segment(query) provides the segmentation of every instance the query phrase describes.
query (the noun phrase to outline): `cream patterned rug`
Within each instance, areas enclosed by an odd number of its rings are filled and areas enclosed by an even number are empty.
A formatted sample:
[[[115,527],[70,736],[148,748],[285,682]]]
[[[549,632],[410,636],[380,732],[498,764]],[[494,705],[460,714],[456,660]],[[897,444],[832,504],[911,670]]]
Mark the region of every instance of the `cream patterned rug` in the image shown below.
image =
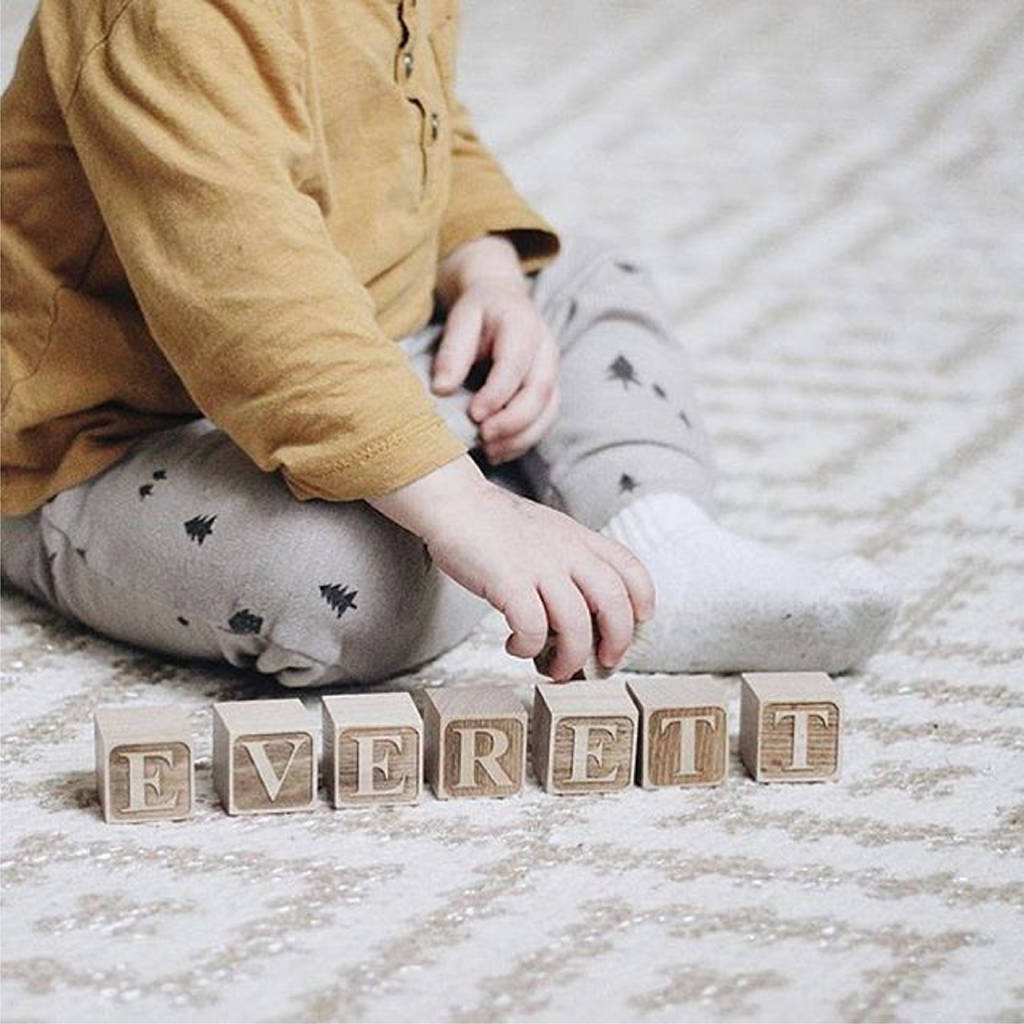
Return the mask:
[[[1024,428],[1024,163],[1024,7],[1018,2],[751,0],[747,2],[467,1],[462,90],[482,132],[529,197],[558,225],[626,235],[655,271],[699,364],[702,394],[721,460],[723,520],[732,527],[805,553],[864,552],[910,581],[897,632],[865,671],[842,681],[849,711],[845,778],[837,785],[761,787],[746,779],[734,755],[728,785],[715,791],[553,798],[535,789],[515,801],[424,802],[415,808],[228,819],[211,794],[209,739],[211,701],[284,694],[241,672],[153,657],[65,622],[12,590],[3,595],[4,1021],[673,1020],[1024,1020],[1024,785]],[[92,712],[98,704],[183,703],[201,740],[198,817],[187,823],[112,827],[99,820],[92,773]],[[505,681],[530,697],[531,667],[502,654],[503,623],[495,612],[466,643],[398,686]],[[4,68],[9,73],[26,6],[5,1]]]

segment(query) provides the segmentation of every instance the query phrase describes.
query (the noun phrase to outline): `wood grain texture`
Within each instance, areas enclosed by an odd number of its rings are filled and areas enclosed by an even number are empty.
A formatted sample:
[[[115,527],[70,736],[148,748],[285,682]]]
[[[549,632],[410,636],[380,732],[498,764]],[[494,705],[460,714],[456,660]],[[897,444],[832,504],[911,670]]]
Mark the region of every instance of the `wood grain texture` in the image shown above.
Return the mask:
[[[335,807],[416,802],[421,797],[423,772],[423,723],[408,692],[330,695],[323,699],[324,770],[330,795]]]
[[[726,778],[728,757],[728,714],[725,688],[709,675],[655,676],[628,681],[627,687],[640,712],[638,776],[643,787],[710,785],[719,784]]]
[[[533,745],[535,770],[542,786],[550,793],[563,794],[611,791],[633,785],[637,742],[638,711],[621,680],[608,679],[562,684],[540,683],[535,686]]]
[[[217,703],[213,709],[213,758],[215,787],[228,814],[279,813],[313,808],[317,801],[317,739],[301,700],[293,699]]]
[[[837,779],[840,775],[843,716],[840,689],[827,674],[818,672],[794,673],[744,673],[741,694],[741,757],[750,774],[758,781],[775,782],[824,781]]]
[[[192,815],[194,808],[194,746],[186,713],[177,706],[101,708],[94,715],[94,737],[97,786],[102,814],[108,823],[124,823],[160,820],[180,820]]]
[[[524,786],[526,762],[527,710],[510,689],[501,687],[481,687],[469,689],[427,691],[424,712],[424,724],[426,735],[426,774],[438,798],[486,797],[504,797],[521,793]]]

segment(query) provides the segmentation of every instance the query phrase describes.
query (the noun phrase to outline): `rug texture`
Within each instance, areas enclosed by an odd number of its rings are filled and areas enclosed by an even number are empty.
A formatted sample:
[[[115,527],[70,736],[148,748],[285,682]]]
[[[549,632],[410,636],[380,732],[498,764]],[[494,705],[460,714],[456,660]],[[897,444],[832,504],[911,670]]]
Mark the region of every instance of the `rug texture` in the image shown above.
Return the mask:
[[[213,797],[209,757],[211,701],[288,695],[244,671],[175,661],[109,641],[59,618],[11,588],[3,594],[3,1018],[8,1021],[667,1020],[1020,1021],[1024,1016],[1021,945],[1024,892],[1024,425],[1024,163],[1024,7],[1018,2],[747,2],[467,1],[459,84],[482,134],[528,197],[558,226],[625,238],[654,274],[698,363],[699,384],[720,460],[722,521],[752,536],[810,554],[864,553],[907,580],[907,597],[892,639],[863,671],[842,679],[848,713],[844,778],[838,784],[766,786],[747,780],[733,749],[729,780],[721,789],[553,798],[530,784],[522,799],[423,803],[416,807],[229,819]],[[182,703],[199,738],[198,813],[190,822],[114,827],[99,820],[92,768],[92,713],[99,704]],[[530,699],[533,667],[503,654],[504,624],[494,612],[463,645],[393,685],[410,689],[506,682]],[[5,75],[31,7],[3,3]],[[727,679],[735,723],[739,681]]]

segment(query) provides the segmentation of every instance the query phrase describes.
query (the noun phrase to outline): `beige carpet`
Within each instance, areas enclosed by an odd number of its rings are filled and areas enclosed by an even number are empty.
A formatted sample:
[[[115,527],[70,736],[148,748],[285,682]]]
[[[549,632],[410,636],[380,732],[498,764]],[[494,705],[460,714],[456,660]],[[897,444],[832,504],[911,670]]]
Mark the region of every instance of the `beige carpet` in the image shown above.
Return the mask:
[[[4,1021],[623,1020],[1023,1020],[1024,766],[1024,330],[1024,6],[1014,2],[767,2],[467,1],[462,89],[483,133],[529,196],[559,225],[626,234],[654,268],[700,365],[700,385],[722,464],[721,498],[727,525],[806,553],[864,552],[909,579],[908,597],[893,639],[862,673],[844,680],[849,716],[845,780],[834,786],[763,787],[747,780],[734,757],[728,785],[714,792],[629,792],[611,797],[553,799],[533,788],[517,801],[440,802],[429,798],[416,808],[229,820],[213,799],[208,756],[211,700],[267,696],[273,689],[238,672],[156,658],[65,623],[14,591],[3,594]],[[199,815],[189,823],[114,828],[99,821],[93,788],[91,714],[99,703],[182,702],[202,738]],[[529,667],[502,654],[502,623],[495,613],[468,642],[401,685],[516,683],[526,699],[533,679]],[[7,73],[24,5],[3,3]]]

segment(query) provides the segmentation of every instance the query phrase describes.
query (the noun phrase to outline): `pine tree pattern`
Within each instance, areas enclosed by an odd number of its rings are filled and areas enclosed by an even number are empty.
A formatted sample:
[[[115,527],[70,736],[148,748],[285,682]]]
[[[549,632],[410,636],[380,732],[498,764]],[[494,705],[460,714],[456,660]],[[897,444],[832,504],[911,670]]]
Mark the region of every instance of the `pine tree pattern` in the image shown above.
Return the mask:
[[[578,304],[577,300],[574,296],[570,302],[565,322],[566,326],[574,320],[578,310]]]
[[[162,480],[166,479],[166,469],[160,469],[153,472],[152,476],[154,480]]]
[[[260,634],[263,622],[263,618],[246,607],[233,614],[228,621],[228,626],[233,634]]]
[[[641,383],[635,372],[633,365],[624,355],[619,354],[607,369],[608,375],[606,380],[622,380],[625,390],[627,390],[630,382],[639,386]]]
[[[684,411],[680,410],[678,414],[679,418],[682,419],[688,429],[692,426],[690,421],[688,417]]]
[[[652,389],[657,397],[664,399],[667,397],[665,390],[657,383],[652,383]]]
[[[357,609],[354,600],[358,592],[354,589],[350,591],[342,584],[324,584],[319,587],[320,593],[331,609],[335,611],[339,620],[348,608]]]
[[[189,620],[181,616],[177,616],[177,622],[184,626],[189,626],[190,624]]]
[[[619,492],[621,493],[634,491],[638,485],[637,481],[630,475],[624,472],[620,477],[619,482]]]
[[[218,515],[198,515],[183,523],[186,533],[190,540],[194,540],[197,544],[201,546],[207,537],[212,533],[213,525]]]
[[[139,486],[138,491],[140,500],[143,500],[153,493],[153,485],[150,483]]]
[[[638,266],[632,263],[624,261],[616,261],[616,266],[627,273],[633,274],[638,273],[639,269]]]

